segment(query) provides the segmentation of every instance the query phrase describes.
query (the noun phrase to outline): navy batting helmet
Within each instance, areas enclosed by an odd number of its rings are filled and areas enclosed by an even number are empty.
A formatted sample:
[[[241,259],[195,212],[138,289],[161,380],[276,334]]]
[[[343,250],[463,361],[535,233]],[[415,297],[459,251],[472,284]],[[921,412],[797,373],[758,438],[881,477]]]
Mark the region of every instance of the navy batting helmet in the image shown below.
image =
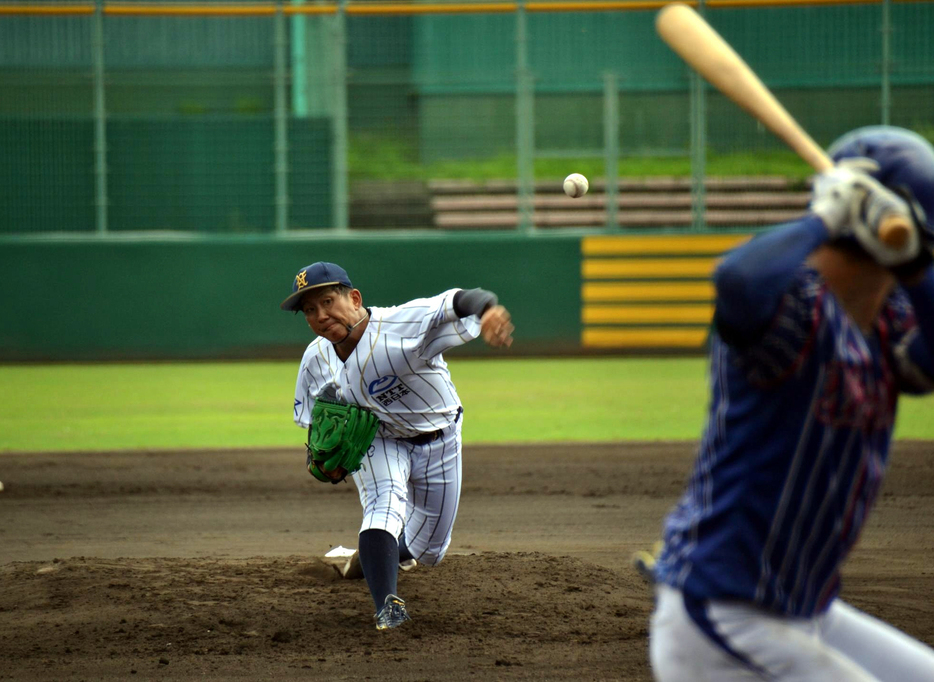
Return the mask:
[[[843,159],[853,157],[865,157],[877,162],[879,169],[869,173],[882,184],[909,200],[920,224],[925,241],[929,246],[934,244],[934,147],[924,138],[910,130],[889,126],[870,126],[857,129],[845,135],[830,146],[828,153],[835,163]]]

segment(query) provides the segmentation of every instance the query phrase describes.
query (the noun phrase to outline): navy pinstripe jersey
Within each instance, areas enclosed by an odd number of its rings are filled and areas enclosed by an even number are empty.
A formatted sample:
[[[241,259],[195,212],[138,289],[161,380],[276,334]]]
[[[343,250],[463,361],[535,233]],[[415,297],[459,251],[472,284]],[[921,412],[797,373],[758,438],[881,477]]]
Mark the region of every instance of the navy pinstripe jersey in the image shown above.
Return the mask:
[[[372,410],[381,420],[379,435],[391,437],[409,437],[443,428],[453,422],[461,403],[442,353],[478,337],[480,329],[478,316],[458,318],[453,308],[453,298],[458,289],[453,289],[433,297],[417,299],[396,307],[368,307],[370,319],[355,349],[344,363],[339,359],[331,342],[319,337],[308,345],[301,361],[296,383],[293,418],[299,426],[308,427],[315,398],[320,397],[364,406]]]
[[[932,389],[931,381],[912,364],[906,348],[918,331],[911,304],[899,288],[887,300],[870,336],[864,336],[814,269],[801,265],[766,333],[752,345],[740,350],[712,334],[710,376],[711,394],[708,420],[685,495],[666,519],[663,550],[657,565],[657,580],[679,588],[697,598],[740,599],[786,615],[809,616],[825,610],[840,589],[840,566],[856,541],[875,500],[885,471],[899,392],[921,393]]]

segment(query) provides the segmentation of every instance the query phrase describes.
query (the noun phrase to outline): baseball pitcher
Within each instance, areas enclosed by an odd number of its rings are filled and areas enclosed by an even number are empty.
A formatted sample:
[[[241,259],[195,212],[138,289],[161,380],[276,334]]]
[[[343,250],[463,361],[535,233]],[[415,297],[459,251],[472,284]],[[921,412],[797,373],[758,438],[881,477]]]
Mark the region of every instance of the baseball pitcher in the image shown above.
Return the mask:
[[[442,353],[480,336],[492,347],[509,347],[514,329],[508,312],[490,291],[453,289],[429,298],[417,299],[395,307],[364,307],[362,293],[354,288],[345,270],[334,263],[318,262],[301,269],[292,282],[292,292],[280,308],[302,313],[317,338],[307,346],[298,369],[294,403],[294,422],[308,430],[307,468],[319,481],[337,483],[350,476],[357,487],[363,512],[357,551],[344,568],[345,577],[365,576],[375,604],[377,630],[393,629],[410,619],[404,601],[397,596],[398,569],[439,564],[449,547],[461,491],[461,433],[464,411]]]

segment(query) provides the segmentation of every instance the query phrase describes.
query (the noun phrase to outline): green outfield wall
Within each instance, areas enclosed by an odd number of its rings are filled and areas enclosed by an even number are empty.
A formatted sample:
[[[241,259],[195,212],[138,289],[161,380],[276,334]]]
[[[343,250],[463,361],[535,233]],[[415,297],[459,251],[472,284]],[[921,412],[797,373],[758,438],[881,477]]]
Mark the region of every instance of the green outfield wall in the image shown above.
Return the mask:
[[[0,242],[0,360],[113,360],[117,359],[295,357],[313,336],[302,318],[279,310],[278,305],[288,295],[294,274],[304,265],[319,260],[335,261],[345,266],[368,305],[390,305],[455,287],[483,287],[495,290],[513,313],[519,332],[519,353],[572,352],[580,348],[580,236],[545,235],[535,240],[514,235],[461,235],[444,238],[429,234],[414,236],[376,236],[298,240],[258,236],[147,241],[138,240],[10,241]],[[463,349],[466,354],[486,354],[484,343],[473,343]]]
[[[613,353],[700,353],[706,347],[714,296],[710,276],[720,255],[751,237],[752,232],[682,234],[635,232],[603,235],[549,233],[526,236],[504,233],[372,235],[319,239],[236,238],[213,236],[172,240],[0,240],[0,361],[80,361],[89,360],[296,357],[313,336],[302,318],[277,308],[290,291],[293,275],[308,263],[323,259],[344,265],[368,305],[388,306],[456,287],[493,289],[512,313],[518,331],[510,355]],[[503,354],[475,342],[452,352],[458,355]]]

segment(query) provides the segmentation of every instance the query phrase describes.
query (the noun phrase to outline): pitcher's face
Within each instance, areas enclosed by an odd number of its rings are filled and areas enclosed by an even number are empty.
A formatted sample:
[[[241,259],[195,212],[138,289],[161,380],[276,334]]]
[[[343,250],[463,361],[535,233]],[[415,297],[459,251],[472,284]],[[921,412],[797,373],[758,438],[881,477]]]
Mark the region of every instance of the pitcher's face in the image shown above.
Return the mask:
[[[348,328],[360,320],[361,315],[362,296],[359,290],[355,289],[343,294],[336,287],[326,287],[319,291],[311,291],[302,298],[301,309],[309,326],[315,334],[333,343],[343,341],[349,333]]]

